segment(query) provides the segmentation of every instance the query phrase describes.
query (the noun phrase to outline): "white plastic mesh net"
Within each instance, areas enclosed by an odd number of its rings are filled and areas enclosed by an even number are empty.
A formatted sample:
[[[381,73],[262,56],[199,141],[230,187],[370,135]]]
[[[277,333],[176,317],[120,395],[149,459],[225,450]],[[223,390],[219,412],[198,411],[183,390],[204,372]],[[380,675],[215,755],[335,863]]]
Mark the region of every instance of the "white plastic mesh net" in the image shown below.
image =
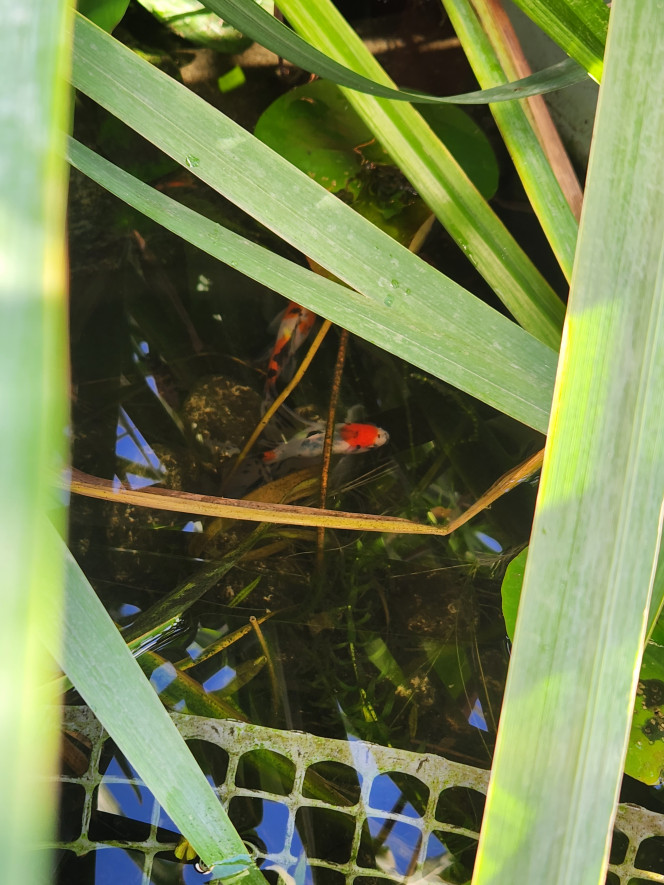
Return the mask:
[[[465,882],[472,863],[489,772],[429,754],[419,754],[356,741],[333,740],[299,732],[278,731],[244,723],[171,714],[182,736],[199,747],[215,748],[225,758],[223,782],[209,776],[220,799],[264,870],[271,869],[300,880],[306,866],[305,882],[368,885],[372,883]],[[168,876],[168,868],[177,865],[172,853],[178,839],[176,830],[131,768],[114,757],[107,737],[88,707],[66,707],[62,727],[75,741],[70,775],[61,775],[64,815],[57,849],[80,858],[96,853],[96,871],[117,862],[114,851],[129,857],[132,875],[107,881],[151,883],[205,881],[193,869]],[[630,804],[618,807],[608,879],[610,885],[640,885],[647,882],[664,883],[664,817]],[[316,784],[332,784],[337,773],[346,786],[336,794],[335,788],[317,789]],[[256,767],[257,752],[262,760],[263,775],[253,779],[245,774]],[[260,821],[269,823],[270,839],[261,839]],[[273,779],[264,776],[271,763],[280,775]],[[69,873],[61,881],[87,881]],[[245,835],[249,820],[252,835]],[[334,838],[319,838],[334,832]]]

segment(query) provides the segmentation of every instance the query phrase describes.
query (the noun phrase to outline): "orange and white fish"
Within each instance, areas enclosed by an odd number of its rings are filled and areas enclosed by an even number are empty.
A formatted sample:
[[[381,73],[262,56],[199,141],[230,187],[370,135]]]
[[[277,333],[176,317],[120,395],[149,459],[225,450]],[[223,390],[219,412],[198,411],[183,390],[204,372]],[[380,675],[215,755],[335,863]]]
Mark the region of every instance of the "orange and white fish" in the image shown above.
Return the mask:
[[[389,433],[373,424],[349,423],[340,423],[335,425],[332,447],[333,454],[354,454],[363,453],[383,445],[389,441]],[[297,433],[291,438],[272,449],[261,453],[263,462],[272,463],[292,458],[310,458],[320,456],[324,449],[325,429],[321,426],[314,426]]]
[[[298,349],[308,336],[316,319],[316,314],[294,302],[290,301],[281,317],[275,342],[268,363],[264,394],[264,402],[267,406],[276,396],[276,386],[286,367]]]

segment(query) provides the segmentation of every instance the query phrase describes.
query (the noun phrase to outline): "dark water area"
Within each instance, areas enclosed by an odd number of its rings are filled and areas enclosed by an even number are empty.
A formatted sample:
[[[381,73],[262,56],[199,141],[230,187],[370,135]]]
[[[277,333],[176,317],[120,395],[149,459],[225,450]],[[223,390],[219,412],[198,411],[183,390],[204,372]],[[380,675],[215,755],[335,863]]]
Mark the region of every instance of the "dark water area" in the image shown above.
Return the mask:
[[[448,538],[327,530],[322,551],[314,529],[225,521],[71,496],[70,548],[113,619],[126,630],[186,580],[196,589],[176,624],[153,636],[139,661],[157,689],[160,662],[176,663],[189,678],[186,689],[163,688],[163,703],[182,712],[230,716],[273,729],[301,731],[331,739],[356,739],[420,753],[430,752],[480,768],[489,769],[509,656],[501,610],[500,582],[508,560],[528,542],[536,491],[536,482],[525,483]],[[259,456],[280,442],[283,424],[262,436],[247,466],[229,479],[234,459],[260,418],[268,360],[285,300],[170,234],[73,171],[70,201],[72,409],[73,467],[136,490],[149,485],[213,496],[259,492],[270,480],[297,475],[304,484],[295,503],[318,506],[319,461],[295,457],[270,468]],[[369,422],[387,430],[389,443],[360,454],[332,456],[327,508],[443,522],[460,514],[503,474],[542,447],[541,436],[354,335],[350,337],[335,420]],[[79,859],[66,851],[59,860],[59,882],[144,882],[132,849],[118,845],[144,839],[146,826],[158,841],[172,842],[174,829],[142,786],[134,785],[127,762],[109,745],[98,764],[111,784],[102,801],[93,796],[90,838],[119,843]],[[81,96],[76,106],[76,136],[175,199],[303,265],[303,257]],[[333,328],[287,404],[310,420],[326,420],[341,331]],[[282,813],[263,799],[231,803],[230,816],[257,847],[279,837]],[[476,293],[485,294],[485,286],[441,229],[433,229],[421,256]],[[389,776],[374,798],[379,808],[418,808],[418,786]],[[151,874],[154,883],[206,881],[190,864],[181,864],[170,850],[156,857]],[[246,71],[252,96],[267,104],[291,83],[274,69]],[[297,822],[305,855],[310,832],[332,831],[331,844],[344,845],[345,815],[316,817]],[[200,762],[212,781],[223,781],[224,760],[199,746]],[[452,822],[478,816],[464,795],[446,797]],[[73,787],[63,792],[64,824],[84,800]],[[184,63],[180,44],[163,54],[168,64]],[[318,867],[314,881],[341,880],[338,873]],[[337,772],[329,777],[352,794],[352,779]],[[121,35],[128,40],[132,21],[145,22],[142,11],[136,9]],[[400,842],[417,844],[404,821]],[[247,126],[262,108],[242,112]],[[463,882],[473,859],[451,880]],[[444,851],[475,851],[471,843]],[[211,569],[223,562],[217,579],[210,581]],[[397,880],[408,873],[395,860]],[[195,87],[207,97],[208,83]]]
[[[158,652],[176,661],[253,617],[274,613],[262,629],[279,666],[278,697],[264,667],[240,691],[247,714],[255,706],[264,725],[306,729],[336,738],[345,732],[347,715],[361,737],[416,749],[432,746],[455,751],[475,764],[489,764],[491,739],[467,723],[477,694],[494,730],[506,660],[499,587],[506,561],[527,542],[536,486],[527,483],[447,539],[327,531],[323,569],[317,567],[315,530],[275,526],[184,616],[180,634]],[[171,236],[153,229],[137,216],[114,244],[118,264],[111,269],[88,268],[72,274],[73,465],[80,470],[136,488],[151,485],[215,496],[227,491],[229,465],[260,418],[265,366],[275,336],[269,325],[285,306],[284,300]],[[328,508],[426,521],[430,513],[453,517],[464,510],[503,473],[535,451],[540,437],[426,374],[354,337],[350,341],[336,420],[353,414],[388,430],[389,444],[362,454],[333,457]],[[71,504],[70,547],[117,623],[126,624],[206,564],[231,553],[256,530],[253,524],[215,522],[74,496]],[[333,329],[290,401],[291,407],[324,419],[339,335]],[[189,672],[212,690],[222,689],[217,670],[247,666],[262,655],[257,637],[249,635],[212,659]],[[289,459],[276,474],[318,469],[310,459]],[[275,472],[252,461],[259,484],[271,480]],[[273,447],[279,438],[269,434],[256,451]],[[301,503],[317,503],[315,489]],[[134,231],[150,245],[143,250]],[[110,212],[128,213],[117,203]]]

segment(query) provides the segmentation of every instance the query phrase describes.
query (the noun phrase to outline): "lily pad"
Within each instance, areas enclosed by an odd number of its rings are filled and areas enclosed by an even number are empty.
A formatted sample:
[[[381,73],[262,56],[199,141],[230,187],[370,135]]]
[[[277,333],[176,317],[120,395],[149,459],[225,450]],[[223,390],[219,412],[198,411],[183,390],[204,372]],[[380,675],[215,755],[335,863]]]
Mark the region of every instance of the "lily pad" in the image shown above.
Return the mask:
[[[469,178],[485,199],[493,197],[498,187],[499,175],[498,163],[488,138],[467,112],[455,105],[419,106],[419,111],[439,138],[446,146]]]
[[[664,783],[664,647],[651,640],[647,645],[643,656],[625,764],[625,773],[649,785]],[[501,588],[503,611],[508,635],[513,638],[528,549],[526,548],[508,564]],[[660,617],[652,636],[661,637],[664,633],[664,619]]]
[[[358,175],[364,162],[388,163],[390,159],[384,149],[376,144],[371,133],[353,110],[346,98],[336,86],[326,81],[319,80],[294,89],[275,100],[259,118],[254,133],[259,139],[333,193],[344,190],[351,179]]]
[[[110,34],[124,15],[129,4],[129,0],[79,0],[77,10]]]
[[[233,54],[241,51],[253,42],[209,10],[196,0],[138,0],[138,2],[177,35],[198,45],[214,49],[219,52]],[[272,14],[274,9],[274,0],[253,0]]]
[[[429,214],[429,210],[357,114],[341,91],[329,81],[318,80],[292,90],[272,103],[260,117],[255,129],[256,136],[331,192],[337,194],[363,215],[401,242],[408,242]],[[425,109],[421,112],[486,198],[494,194],[498,182],[498,165],[488,140],[466,113],[451,105]]]
[[[527,546],[511,561],[507,567],[501,588],[502,602],[502,607],[507,633],[511,641],[513,641],[519,603],[528,551]]]
[[[625,773],[647,784],[657,784],[664,781],[664,649],[656,645],[649,643],[646,647],[643,658],[625,764]]]

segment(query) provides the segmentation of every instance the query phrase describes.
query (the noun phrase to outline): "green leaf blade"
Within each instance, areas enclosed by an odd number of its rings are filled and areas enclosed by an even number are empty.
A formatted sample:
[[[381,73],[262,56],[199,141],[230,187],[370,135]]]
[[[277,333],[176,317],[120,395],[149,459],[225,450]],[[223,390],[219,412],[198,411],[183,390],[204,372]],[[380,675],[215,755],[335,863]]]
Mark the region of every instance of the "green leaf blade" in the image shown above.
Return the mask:
[[[344,89],[349,101],[434,213],[520,324],[550,347],[557,348],[564,314],[563,304],[493,211],[469,181],[450,153],[434,134],[421,115],[410,104],[398,103]],[[299,0],[283,0],[282,9],[294,26],[312,42],[334,57],[366,75],[385,83],[392,83],[358,37],[328,0],[315,0],[314,4]]]
[[[546,428],[556,353],[482,303],[373,226],[214,109],[79,17],[75,34],[74,83],[180,162],[190,165],[192,171],[356,290],[352,292],[336,287],[337,297],[315,302],[305,293],[302,303],[374,342],[387,347],[410,360],[409,340],[417,343],[415,364],[434,369],[435,373],[542,431]],[[206,234],[207,248],[219,241],[219,231]],[[226,246],[226,261],[239,266]]]
[[[509,104],[493,105],[491,110],[537,217],[566,278],[570,280],[578,232],[578,225],[530,122],[525,103],[514,102]],[[493,7],[490,3],[475,1],[474,8],[468,0],[442,0],[479,83],[486,88],[506,80],[498,54],[482,27],[480,13],[490,20]]]
[[[647,74],[663,66],[662,44],[649,36],[664,28],[663,6],[656,2],[633,3],[614,3],[577,258],[542,477],[475,878],[476,885],[492,882],[596,883],[604,879],[611,826],[625,754],[659,543],[664,492],[664,272],[664,218],[660,207],[664,186],[664,107]]]
[[[67,2],[28,0],[22,4],[2,3],[4,35],[0,71],[5,87],[0,95],[0,189],[3,197],[0,218],[0,350],[2,427],[0,469],[0,538],[3,610],[0,625],[0,640],[6,661],[2,678],[0,730],[0,777],[4,799],[0,811],[0,865],[2,882],[19,882],[26,877],[26,862],[35,881],[48,881],[52,858],[35,847],[50,843],[56,828],[57,792],[52,785],[58,771],[60,734],[57,692],[43,685],[52,677],[52,662],[42,642],[48,634],[56,645],[60,640],[59,606],[62,594],[62,558],[44,542],[43,530],[46,512],[61,526],[65,516],[52,487],[53,473],[66,464],[65,427],[67,423],[67,402],[65,225],[67,170],[63,154],[64,133],[70,122],[70,91],[67,80],[71,48],[68,42],[72,15]],[[44,607],[53,600],[56,616],[49,618]]]
[[[204,5],[222,18],[234,23],[237,28],[257,42],[284,58],[310,72],[326,78],[339,85],[372,95],[389,99],[424,104],[484,104],[490,102],[507,101],[557,90],[581,81],[588,76],[582,67],[570,59],[527,77],[493,89],[450,96],[436,96],[405,89],[395,89],[359,74],[320,51],[260,8],[256,9],[241,0],[205,0]]]
[[[578,61],[596,81],[600,82],[602,74],[604,50],[609,17],[609,9],[603,0],[513,0],[517,5],[570,56]]]
[[[225,870],[226,875],[247,871],[250,882],[259,885],[265,881],[251,862],[244,844],[232,825],[211,787],[106,611],[74,559],[54,530],[50,529],[48,536],[52,549],[61,551],[66,565],[66,601],[64,621],[64,645],[61,650],[56,642],[49,641],[49,648],[71,680],[120,749],[125,754],[162,807],[208,865],[217,864],[216,875]],[[55,615],[56,606],[49,605],[46,611]]]

